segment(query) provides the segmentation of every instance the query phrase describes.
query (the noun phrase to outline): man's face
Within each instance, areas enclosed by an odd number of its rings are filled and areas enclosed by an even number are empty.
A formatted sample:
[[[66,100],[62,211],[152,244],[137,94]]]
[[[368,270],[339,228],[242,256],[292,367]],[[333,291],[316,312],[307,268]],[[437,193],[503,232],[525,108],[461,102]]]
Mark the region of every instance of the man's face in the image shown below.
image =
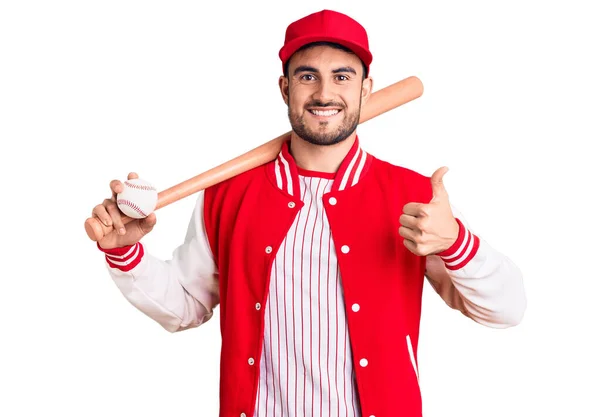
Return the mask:
[[[288,78],[282,77],[279,83],[288,105],[288,113],[292,129],[301,138],[312,144],[321,145],[330,145],[341,142],[354,132],[359,121],[362,97],[371,90],[363,85],[370,86],[370,79],[363,81],[362,76],[363,70],[361,61],[356,55],[337,49],[326,46],[317,46],[295,53],[290,60]]]

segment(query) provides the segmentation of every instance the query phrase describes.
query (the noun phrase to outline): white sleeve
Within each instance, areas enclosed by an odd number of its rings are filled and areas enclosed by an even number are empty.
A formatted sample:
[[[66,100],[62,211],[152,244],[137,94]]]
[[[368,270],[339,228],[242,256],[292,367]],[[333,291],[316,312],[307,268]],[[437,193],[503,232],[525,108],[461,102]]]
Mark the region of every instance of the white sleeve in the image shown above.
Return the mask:
[[[106,263],[110,275],[121,292],[130,303],[170,332],[175,332],[199,326],[211,318],[213,314],[213,309],[219,304],[219,290],[218,273],[205,230],[203,213],[204,201],[204,191],[201,191],[194,209],[192,215],[184,242],[174,250],[172,259],[165,261],[159,259],[144,251],[141,242],[133,246],[129,252],[121,255],[105,254]],[[133,268],[127,267],[134,264]]]
[[[456,208],[452,207],[454,216],[462,222],[461,228],[463,232],[452,254],[436,255],[428,256],[426,262],[426,277],[434,289],[451,308],[458,310],[476,322],[492,328],[506,328],[520,324],[527,304],[521,271],[509,258],[496,250],[469,229],[467,222]]]

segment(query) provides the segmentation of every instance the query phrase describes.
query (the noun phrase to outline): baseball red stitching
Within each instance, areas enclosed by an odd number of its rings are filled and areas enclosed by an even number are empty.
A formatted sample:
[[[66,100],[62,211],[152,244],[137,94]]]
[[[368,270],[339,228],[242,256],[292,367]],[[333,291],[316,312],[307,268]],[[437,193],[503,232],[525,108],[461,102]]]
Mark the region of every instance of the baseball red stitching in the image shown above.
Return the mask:
[[[130,201],[128,200],[122,199],[118,199],[117,202],[117,204],[123,204],[128,206],[141,215],[145,217],[147,217],[147,214],[143,211],[136,205]]]
[[[150,191],[156,191],[156,190],[153,186],[149,186],[143,185],[134,184],[128,181],[123,182],[128,186],[135,189]]]

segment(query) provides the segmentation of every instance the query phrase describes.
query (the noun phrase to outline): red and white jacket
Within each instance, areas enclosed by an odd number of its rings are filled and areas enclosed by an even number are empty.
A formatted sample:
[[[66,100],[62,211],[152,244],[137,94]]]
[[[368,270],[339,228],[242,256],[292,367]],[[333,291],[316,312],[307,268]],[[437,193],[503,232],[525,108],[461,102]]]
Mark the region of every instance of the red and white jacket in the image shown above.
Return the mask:
[[[304,171],[296,165],[286,142],[276,160],[200,192],[184,242],[174,250],[172,260],[164,261],[145,252],[143,244],[104,251],[109,272],[121,292],[133,305],[171,332],[197,327],[211,318],[215,307],[220,305],[222,343],[219,417],[316,416],[413,417],[422,416],[417,353],[423,284],[426,279],[449,306],[486,327],[505,328],[519,323],[527,306],[521,273],[511,261],[469,230],[467,223],[453,207],[461,231],[454,245],[443,253],[419,258],[404,247],[398,228],[403,206],[410,202],[430,202],[432,194],[430,178],[383,161],[362,150],[357,139],[335,175]]]

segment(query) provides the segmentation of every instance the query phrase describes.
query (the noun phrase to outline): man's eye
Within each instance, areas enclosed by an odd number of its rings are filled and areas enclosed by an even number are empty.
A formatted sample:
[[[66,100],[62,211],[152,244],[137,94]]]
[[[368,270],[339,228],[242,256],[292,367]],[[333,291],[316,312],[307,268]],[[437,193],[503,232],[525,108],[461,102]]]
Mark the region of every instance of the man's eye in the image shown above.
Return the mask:
[[[348,77],[344,75],[338,75],[338,80],[343,81],[349,80],[348,79]]]
[[[301,76],[301,79],[304,80],[309,81],[314,79],[314,76],[311,74],[305,74]]]

